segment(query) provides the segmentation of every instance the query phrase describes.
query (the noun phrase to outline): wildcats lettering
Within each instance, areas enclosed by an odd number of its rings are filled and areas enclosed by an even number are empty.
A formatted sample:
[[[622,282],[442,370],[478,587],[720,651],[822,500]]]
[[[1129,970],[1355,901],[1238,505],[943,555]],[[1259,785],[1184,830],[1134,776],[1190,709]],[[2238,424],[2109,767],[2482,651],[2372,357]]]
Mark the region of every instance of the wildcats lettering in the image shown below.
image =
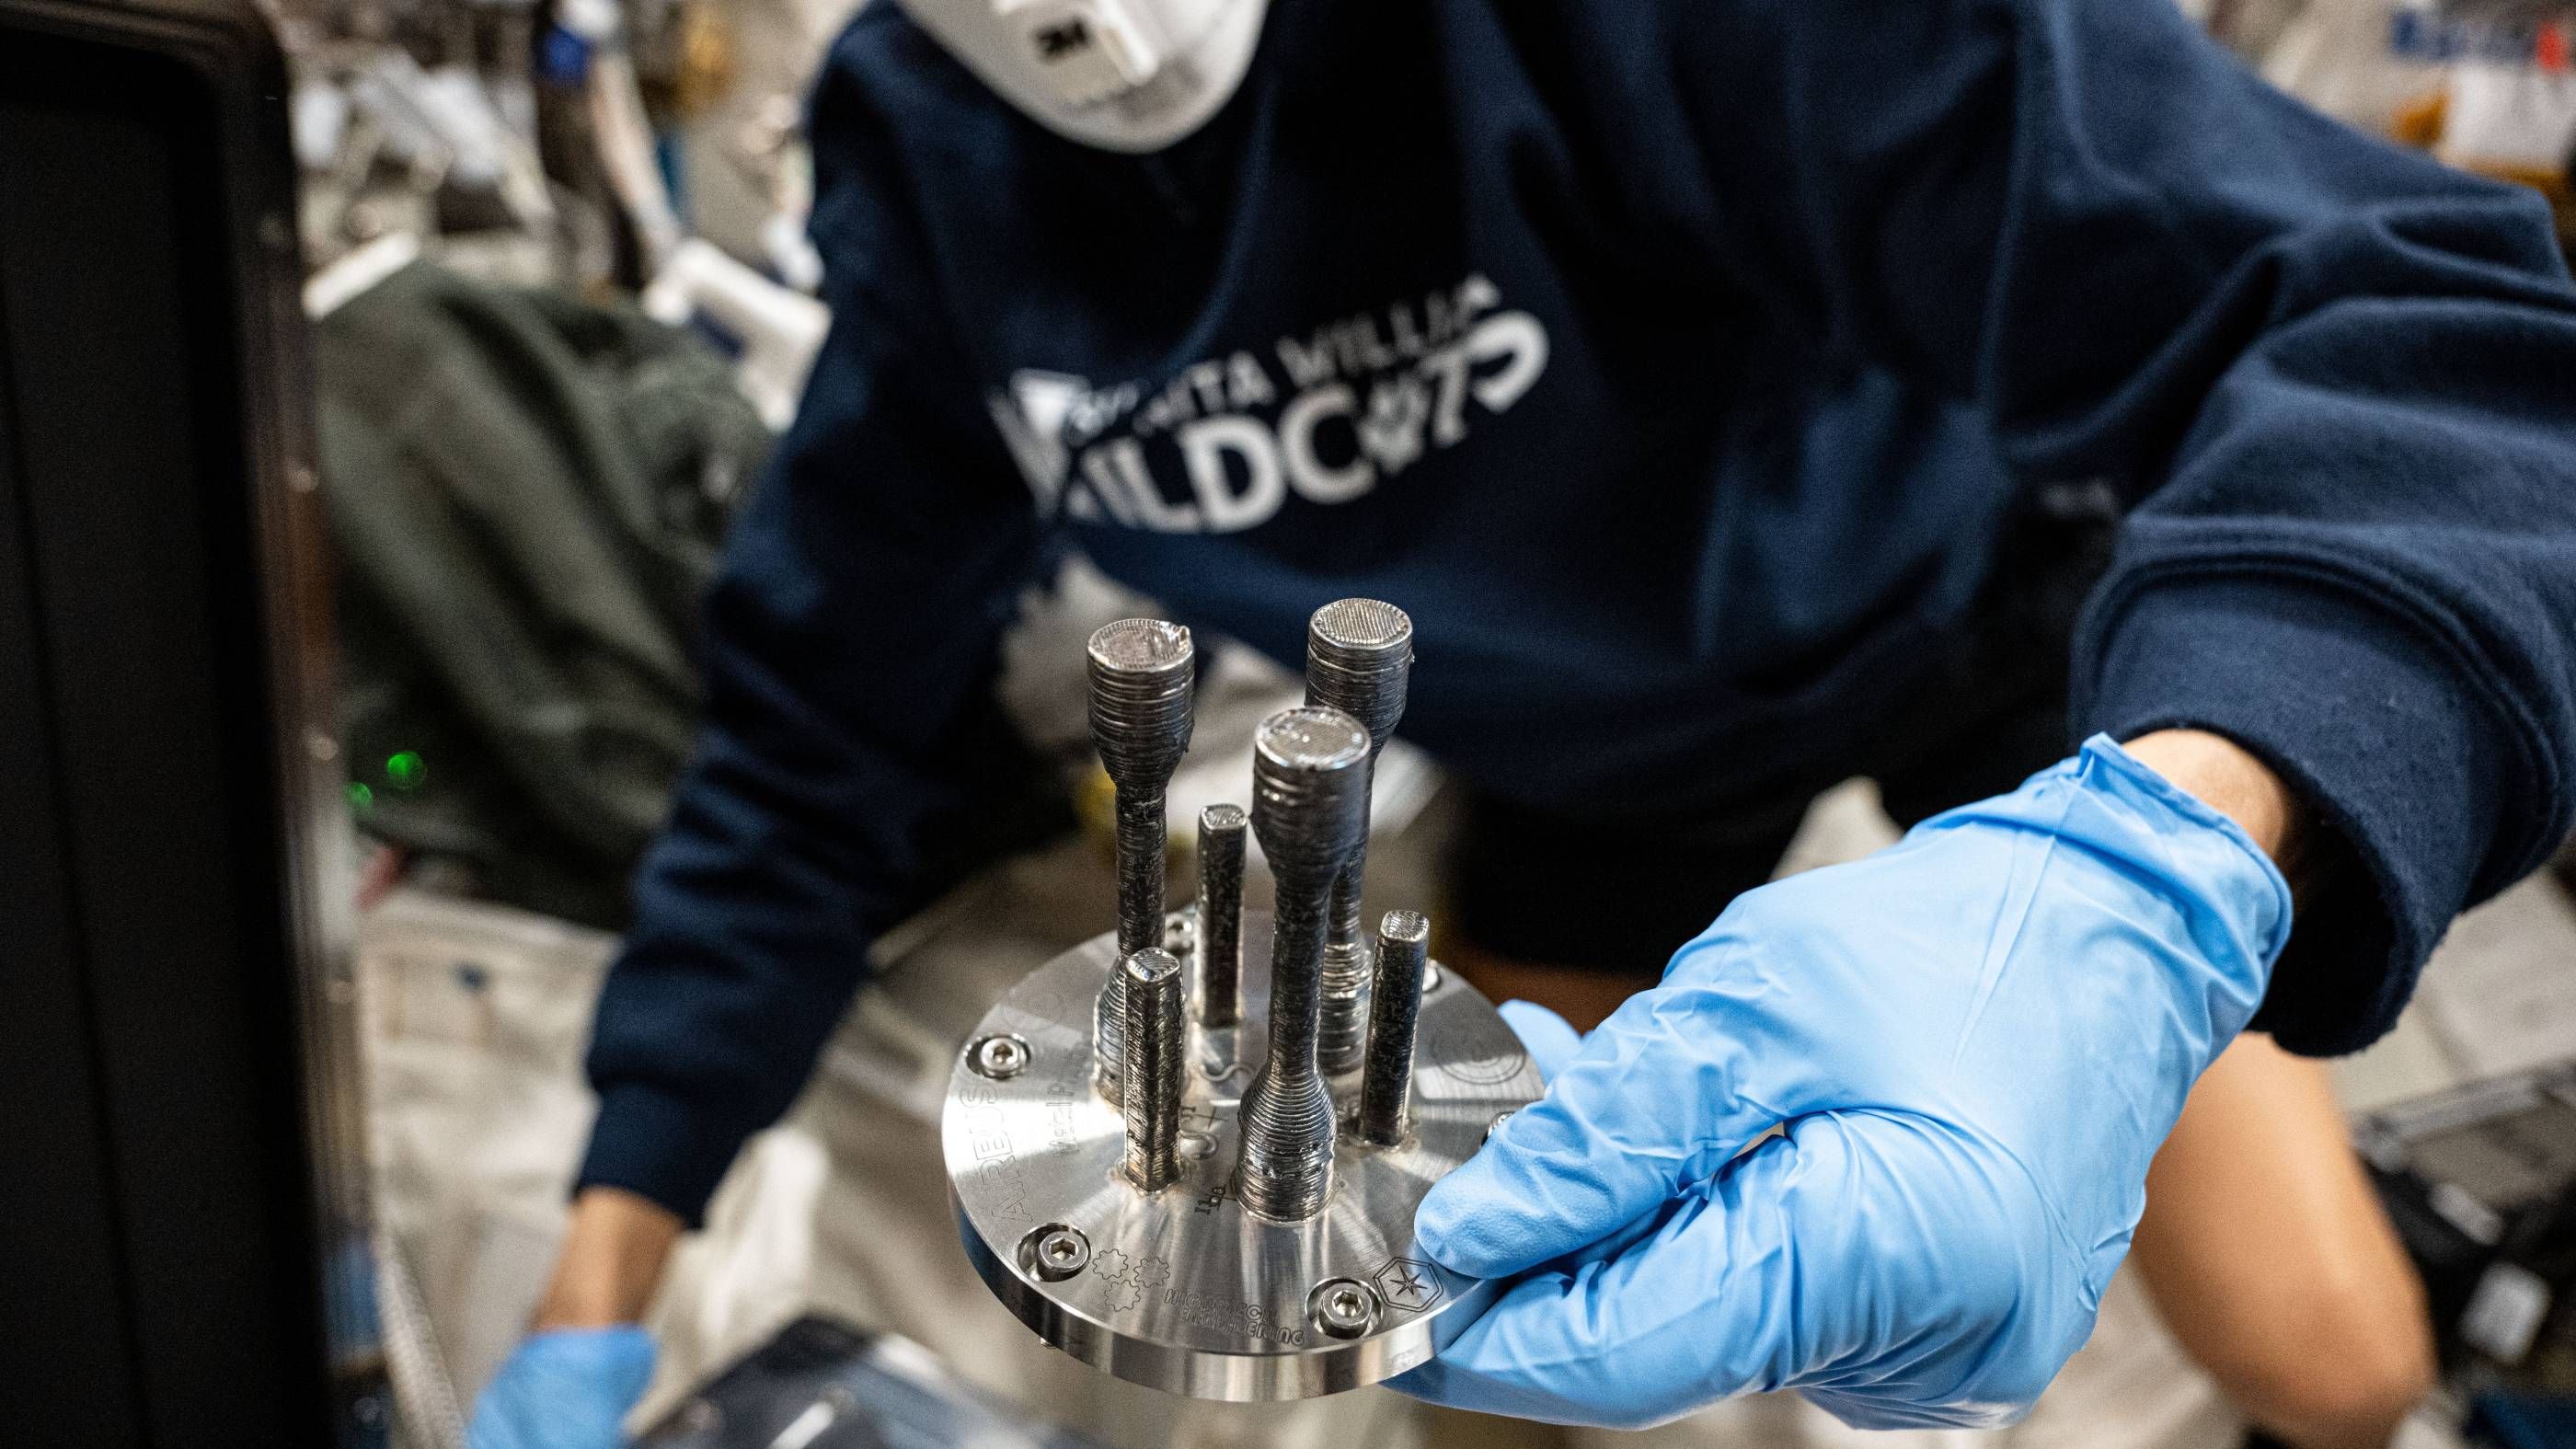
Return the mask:
[[[1494,284],[1477,274],[1448,290],[1326,323],[1304,336],[1278,338],[1270,362],[1246,349],[1191,364],[1152,386],[1134,380],[1099,389],[1067,375],[1024,370],[988,408],[1043,511],[1142,531],[1224,534],[1268,521],[1291,495],[1322,506],[1349,503],[1401,474],[1429,451],[1454,447],[1469,435],[1475,416],[1506,412],[1542,377],[1550,351],[1547,330],[1529,313],[1504,310]]]

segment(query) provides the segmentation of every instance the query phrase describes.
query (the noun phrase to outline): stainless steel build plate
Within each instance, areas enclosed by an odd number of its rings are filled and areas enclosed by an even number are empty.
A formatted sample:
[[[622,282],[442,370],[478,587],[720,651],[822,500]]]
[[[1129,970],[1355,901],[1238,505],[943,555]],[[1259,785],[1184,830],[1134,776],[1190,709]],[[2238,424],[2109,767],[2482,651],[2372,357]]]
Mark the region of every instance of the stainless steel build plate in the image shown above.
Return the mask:
[[[1244,1020],[1234,1029],[1202,1031],[1192,1013],[1177,1182],[1149,1197],[1124,1176],[1125,1120],[1092,1086],[1092,1006],[1115,957],[1114,937],[1099,937],[1039,968],[988,1014],[958,1056],[943,1117],[944,1153],[964,1246],[984,1280],[1044,1340],[1113,1375],[1174,1393],[1233,1401],[1277,1401],[1332,1393],[1390,1378],[1430,1358],[1481,1312],[1493,1287],[1445,1271],[1412,1248],[1414,1209],[1433,1183],[1477,1150],[1497,1117],[1536,1099],[1542,1085],[1524,1050],[1489,1002],[1453,974],[1435,967],[1422,1005],[1408,1133],[1399,1145],[1378,1149],[1341,1135],[1331,1193],[1323,1212],[1302,1223],[1271,1223],[1243,1211],[1234,1194],[1237,1107],[1266,1043],[1270,917],[1247,911],[1242,925]],[[1356,1072],[1331,1081],[1338,1114],[1347,1122],[1360,1086]],[[1188,921],[1176,917],[1172,943],[1188,961]]]

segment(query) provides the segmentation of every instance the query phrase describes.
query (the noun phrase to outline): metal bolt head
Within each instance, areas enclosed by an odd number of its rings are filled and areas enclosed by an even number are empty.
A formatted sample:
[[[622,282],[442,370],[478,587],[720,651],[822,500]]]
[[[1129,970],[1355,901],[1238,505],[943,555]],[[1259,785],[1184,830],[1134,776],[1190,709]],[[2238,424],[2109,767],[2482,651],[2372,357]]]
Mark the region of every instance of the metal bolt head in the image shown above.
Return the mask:
[[[1332,1338],[1347,1340],[1361,1338],[1375,1328],[1380,1312],[1380,1300],[1375,1290],[1359,1280],[1344,1277],[1325,1280],[1310,1292],[1308,1303],[1310,1317],[1319,1331]]]
[[[1328,707],[1308,706],[1279,711],[1264,722],[1256,733],[1254,796],[1250,820],[1276,875],[1323,875],[1336,869],[1360,843],[1369,777],[1370,743],[1366,730],[1348,714]]]
[[[1194,645],[1188,628],[1165,621],[1141,618],[1116,621],[1091,635],[1087,653],[1091,734],[1106,771],[1121,788],[1146,787],[1159,790],[1176,767],[1190,740],[1192,691],[1195,668]]]
[[[968,1046],[967,1060],[971,1070],[984,1077],[994,1080],[1009,1080],[1024,1071],[1032,1059],[1032,1051],[1027,1041],[1015,1034],[1002,1034],[980,1038]]]
[[[1371,734],[1373,748],[1382,748],[1405,709],[1412,660],[1413,625],[1403,610],[1391,604],[1363,597],[1334,601],[1315,612],[1310,621],[1307,681],[1309,702],[1342,709],[1356,717]]]
[[[1396,910],[1385,913],[1380,924],[1380,934],[1389,941],[1410,945],[1428,942],[1430,926],[1428,918],[1420,912],[1409,910]]]
[[[1499,1113],[1491,1120],[1484,1134],[1484,1140],[1490,1142],[1492,1138],[1515,1113],[1517,1109],[1508,1109]]]
[[[1102,626],[1091,635],[1087,649],[1089,659],[1102,671],[1120,675],[1141,675],[1174,672],[1190,662],[1193,654],[1192,636],[1185,626],[1157,619],[1131,618]]]
[[[1093,1251],[1088,1239],[1078,1228],[1060,1224],[1048,1224],[1032,1230],[1022,1242],[1027,1269],[1043,1280],[1053,1282],[1066,1280],[1081,1274],[1091,1264]]]

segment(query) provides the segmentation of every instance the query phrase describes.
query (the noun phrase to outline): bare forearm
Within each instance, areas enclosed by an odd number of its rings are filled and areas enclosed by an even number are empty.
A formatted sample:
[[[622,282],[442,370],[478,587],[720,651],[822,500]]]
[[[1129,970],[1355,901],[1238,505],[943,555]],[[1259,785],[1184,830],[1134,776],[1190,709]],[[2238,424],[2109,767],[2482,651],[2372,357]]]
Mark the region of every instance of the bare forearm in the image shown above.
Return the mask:
[[[2249,1415],[2296,1444],[2321,1446],[2380,1445],[2427,1388],[2433,1370],[2420,1290],[2347,1144],[2342,1121],[2322,1070],[2250,1035],[2232,1047],[2200,1082],[2149,1175],[2149,1208],[2136,1236],[2137,1261],[2175,1334]],[[2125,746],[2132,755],[2238,823],[2275,861],[2296,892],[2304,895],[2333,854],[2294,792],[2257,758],[2220,735],[2173,729],[2143,736]]]
[[[2147,1211],[2135,1235],[2133,1257],[2170,1330],[2246,1414],[2289,1443],[2323,1449],[2382,1445],[2432,1386],[2434,1361],[2422,1290],[2353,1152],[2323,1067],[2249,1034],[2232,1046],[2199,1082],[2149,1173]]]
[[[553,1278],[532,1322],[535,1330],[602,1327],[638,1321],[651,1301],[683,1225],[678,1217],[651,1201],[620,1189],[596,1187],[583,1190],[573,1202],[569,1227]]]

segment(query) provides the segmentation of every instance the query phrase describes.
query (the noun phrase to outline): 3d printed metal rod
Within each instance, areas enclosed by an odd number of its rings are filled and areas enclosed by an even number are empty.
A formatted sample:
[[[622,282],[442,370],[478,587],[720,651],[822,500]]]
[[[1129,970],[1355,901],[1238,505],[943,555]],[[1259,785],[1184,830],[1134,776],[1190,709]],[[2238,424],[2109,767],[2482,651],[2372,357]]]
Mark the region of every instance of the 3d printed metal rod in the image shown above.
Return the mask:
[[[1221,803],[1202,810],[1197,849],[1200,879],[1198,944],[1200,997],[1199,1021],[1210,1030],[1237,1026],[1241,1016],[1240,976],[1242,899],[1247,817],[1242,807]]]
[[[1399,910],[1385,914],[1379,932],[1365,1067],[1357,1126],[1363,1140],[1383,1146],[1401,1142],[1409,1098],[1414,1054],[1427,963],[1428,919],[1418,912]]]
[[[1124,982],[1126,1015],[1123,1109],[1126,1127],[1126,1173],[1137,1188],[1150,1193],[1169,1185],[1178,1175],[1176,1151],[1182,1097],[1185,1030],[1184,976],[1178,958],[1161,949],[1151,948],[1122,957],[1117,969]]]
[[[1412,624],[1402,609],[1381,601],[1353,597],[1325,605],[1310,618],[1306,703],[1339,709],[1356,718],[1369,733],[1371,769],[1405,710],[1412,659]],[[1361,1065],[1371,972],[1370,949],[1362,927],[1367,821],[1365,798],[1359,840],[1342,867],[1334,888],[1322,982],[1323,1013],[1319,1049],[1321,1068],[1330,1075]]]
[[[1330,1193],[1335,1134],[1334,1106],[1317,1062],[1321,969],[1330,893],[1340,864],[1356,845],[1364,820],[1370,751],[1367,730],[1339,710],[1309,706],[1274,714],[1256,733],[1252,823],[1276,880],[1268,1056],[1241,1099],[1237,1194],[1245,1210],[1272,1220],[1300,1221],[1320,1211]]]
[[[1165,906],[1165,790],[1190,741],[1194,649],[1187,628],[1153,619],[1128,619],[1101,627],[1089,640],[1090,726],[1094,744],[1116,789],[1116,846],[1118,889],[1118,943],[1121,956],[1162,945]],[[1094,1007],[1095,1082],[1112,1103],[1120,1100],[1126,1019],[1124,977],[1113,970]]]

